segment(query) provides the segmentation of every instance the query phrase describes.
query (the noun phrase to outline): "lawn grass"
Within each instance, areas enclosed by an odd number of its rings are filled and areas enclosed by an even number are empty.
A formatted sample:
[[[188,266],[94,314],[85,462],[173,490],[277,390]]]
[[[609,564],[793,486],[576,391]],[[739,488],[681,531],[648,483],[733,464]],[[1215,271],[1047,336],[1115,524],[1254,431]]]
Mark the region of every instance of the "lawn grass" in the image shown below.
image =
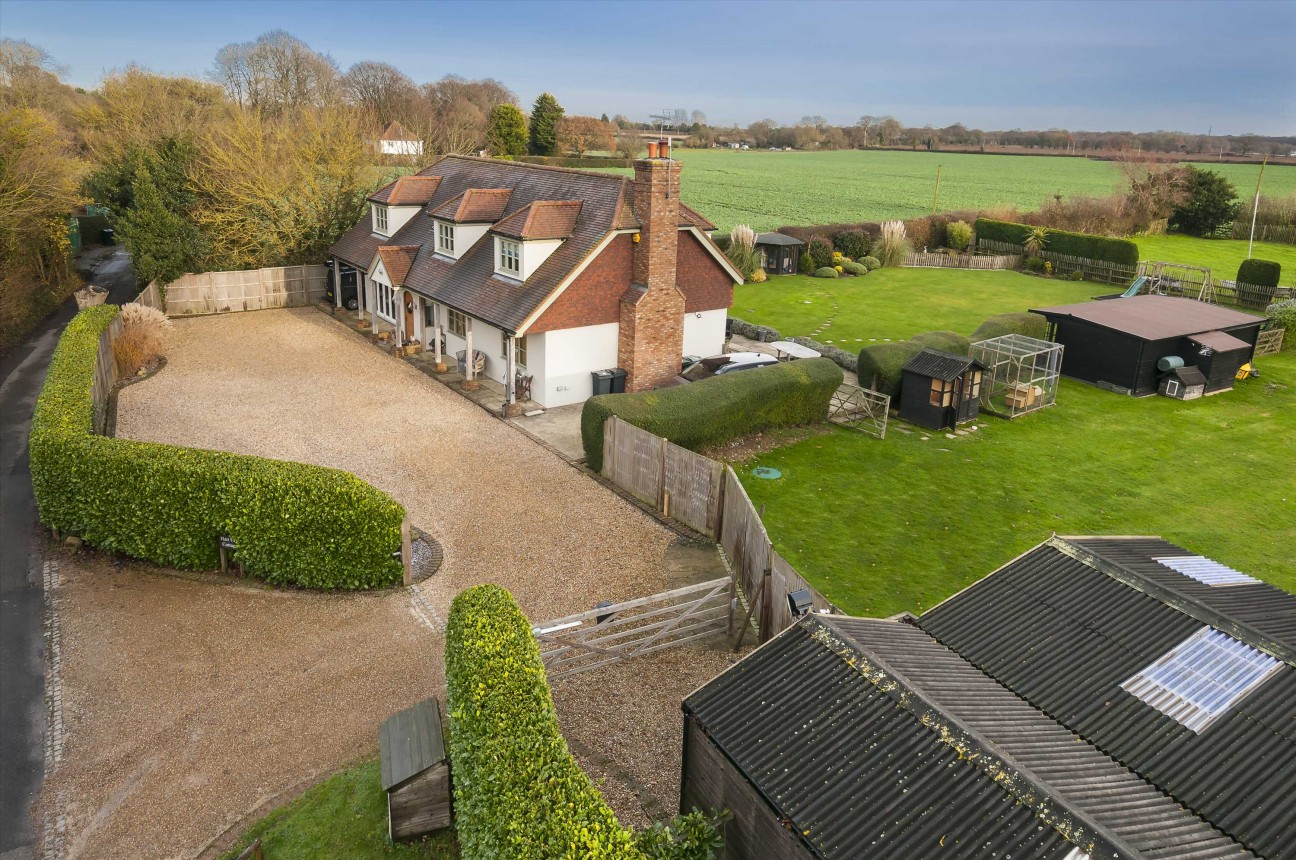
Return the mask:
[[[882,268],[862,277],[829,279],[800,275],[775,276],[763,283],[737,286],[730,315],[753,323],[775,327],[784,337],[808,336],[853,352],[873,341],[900,340],[929,330],[953,330],[969,336],[989,315],[1081,301],[1118,290],[1105,284],[1051,280],[1010,271],[981,271],[917,268]]]
[[[292,860],[309,857],[329,857],[368,860],[372,858],[394,858],[408,860],[455,860],[459,854],[452,830],[421,842],[394,844],[389,841],[385,795],[382,791],[379,762],[375,760],[341,772],[314,786],[293,802],[273,812],[247,830],[234,848],[224,854],[220,860],[232,860],[257,837],[261,837],[264,857],[268,860]]]
[[[847,613],[874,616],[923,611],[1055,533],[1066,534],[1157,535],[1288,590],[1296,591],[1296,473],[1290,448],[1296,431],[1296,350],[1258,360],[1263,377],[1239,383],[1236,390],[1185,403],[1160,397],[1134,399],[1064,379],[1056,407],[1011,421],[983,416],[973,434],[951,439],[894,420],[883,441],[844,428],[762,454],[735,467],[755,505],[764,507],[764,522],[779,553]],[[770,482],[750,476],[756,464],[777,467],[784,477]]]
[[[1206,239],[1172,234],[1172,235],[1136,237],[1132,239],[1138,246],[1142,260],[1179,262],[1211,268],[1214,280],[1235,279],[1240,265],[1247,257],[1248,241],[1233,239]],[[1296,245],[1256,241],[1253,257],[1278,262],[1283,266],[1279,284],[1287,286],[1296,285]]]

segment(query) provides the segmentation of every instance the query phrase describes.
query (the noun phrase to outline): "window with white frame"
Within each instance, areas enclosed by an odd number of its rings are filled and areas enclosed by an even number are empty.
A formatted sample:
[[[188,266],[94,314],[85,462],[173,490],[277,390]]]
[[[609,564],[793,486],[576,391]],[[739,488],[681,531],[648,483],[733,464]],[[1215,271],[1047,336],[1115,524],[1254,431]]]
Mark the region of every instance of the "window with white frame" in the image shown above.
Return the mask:
[[[513,338],[515,346],[514,347],[515,361],[518,366],[525,367],[527,363],[526,359],[527,349],[527,336],[522,336]],[[506,336],[502,342],[502,348],[501,357],[507,359],[508,339]]]
[[[448,309],[448,328],[451,334],[461,337],[466,337],[466,316],[458,311],[452,309]]]
[[[454,227],[452,224],[437,222],[437,251],[448,255],[453,256],[455,252],[454,243]]]
[[[386,235],[388,230],[388,214],[387,207],[379,205],[375,205],[373,209],[374,231]]]
[[[519,242],[507,239],[499,238],[498,243],[497,272],[514,277],[520,277],[520,264],[521,246]]]
[[[396,305],[396,290],[390,286],[375,280],[374,284],[376,297],[376,311],[379,316],[391,322],[395,323]]]

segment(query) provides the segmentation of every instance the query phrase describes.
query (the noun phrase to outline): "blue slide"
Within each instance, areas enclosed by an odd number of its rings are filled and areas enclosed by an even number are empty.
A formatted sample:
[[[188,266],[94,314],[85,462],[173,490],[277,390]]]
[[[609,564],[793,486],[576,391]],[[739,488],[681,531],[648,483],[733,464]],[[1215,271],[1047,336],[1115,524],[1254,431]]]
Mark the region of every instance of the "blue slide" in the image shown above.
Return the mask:
[[[1131,285],[1120,297],[1125,298],[1137,296],[1142,288],[1148,280],[1147,276],[1140,276]]]

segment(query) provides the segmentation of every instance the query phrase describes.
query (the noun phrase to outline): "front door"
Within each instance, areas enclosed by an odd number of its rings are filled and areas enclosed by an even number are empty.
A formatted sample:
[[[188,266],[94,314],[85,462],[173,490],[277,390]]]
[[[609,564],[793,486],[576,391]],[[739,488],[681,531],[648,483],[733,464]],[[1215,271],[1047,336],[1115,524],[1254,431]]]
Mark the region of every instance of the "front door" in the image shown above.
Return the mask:
[[[404,326],[403,333],[406,340],[413,340],[415,336],[415,299],[412,293],[408,291],[404,291],[403,295],[404,307]]]

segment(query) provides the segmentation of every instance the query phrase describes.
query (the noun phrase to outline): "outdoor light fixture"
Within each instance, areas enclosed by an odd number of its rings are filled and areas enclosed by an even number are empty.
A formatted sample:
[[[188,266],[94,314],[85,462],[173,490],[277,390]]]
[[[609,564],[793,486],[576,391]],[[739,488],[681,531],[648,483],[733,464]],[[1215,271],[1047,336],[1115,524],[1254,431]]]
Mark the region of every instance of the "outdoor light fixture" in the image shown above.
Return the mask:
[[[801,617],[809,613],[813,607],[812,593],[810,589],[801,589],[787,594],[790,611],[793,617]]]

